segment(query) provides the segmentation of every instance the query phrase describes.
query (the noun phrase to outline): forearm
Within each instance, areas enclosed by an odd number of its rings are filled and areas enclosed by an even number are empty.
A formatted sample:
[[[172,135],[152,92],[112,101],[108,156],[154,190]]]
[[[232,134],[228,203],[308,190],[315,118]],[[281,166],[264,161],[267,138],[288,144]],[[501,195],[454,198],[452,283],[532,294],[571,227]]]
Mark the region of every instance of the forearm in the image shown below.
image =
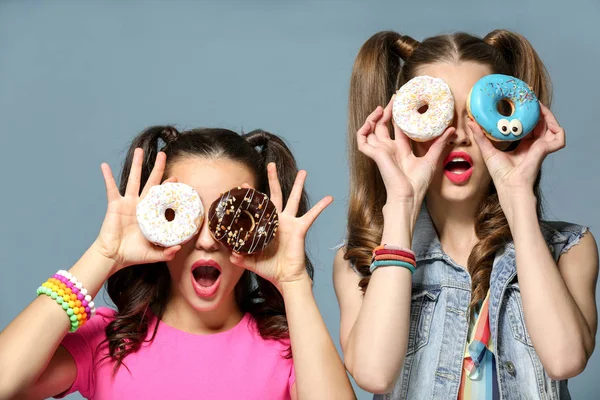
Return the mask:
[[[397,267],[380,267],[373,272],[358,316],[348,338],[345,355],[346,366],[361,387],[373,392],[386,392],[394,383],[402,367],[407,346],[407,341],[410,322],[410,304],[412,277],[409,269]],[[382,244],[391,244],[407,248],[411,247],[413,219],[413,208],[407,209],[402,205],[388,205],[384,212],[384,224]]]
[[[282,287],[290,336],[296,379],[296,388],[299,399],[355,399],[354,393],[344,367],[319,311],[313,295],[310,281],[307,276],[306,280],[286,283]]]
[[[569,371],[578,371],[581,363],[585,364],[591,354],[594,344],[594,338],[581,311],[576,304],[565,283],[541,232],[535,209],[535,198],[531,195],[514,199],[508,209],[507,217],[515,245],[516,261],[518,278],[527,328],[537,353],[545,368],[557,375],[570,375]]]
[[[47,296],[41,295],[33,301],[0,333],[0,393],[18,391],[34,383],[43,372],[64,337],[69,332],[70,322],[65,312],[54,300]],[[110,274],[113,267],[112,263],[104,257],[92,246],[69,271],[82,283],[92,297],[96,295]],[[37,287],[32,286],[32,295]]]

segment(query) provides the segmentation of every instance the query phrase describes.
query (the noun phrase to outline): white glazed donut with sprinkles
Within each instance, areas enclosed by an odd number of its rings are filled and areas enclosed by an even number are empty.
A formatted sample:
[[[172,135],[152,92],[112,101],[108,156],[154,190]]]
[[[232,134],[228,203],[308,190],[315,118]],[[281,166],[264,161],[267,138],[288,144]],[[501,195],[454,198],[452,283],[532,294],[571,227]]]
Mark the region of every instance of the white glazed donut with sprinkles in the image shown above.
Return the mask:
[[[186,184],[168,182],[161,185],[153,186],[148,193],[137,205],[136,213],[139,226],[146,239],[154,244],[164,247],[169,247],[184,243],[198,232],[204,216],[204,209],[199,196],[195,190]],[[175,216],[172,220],[167,219],[167,210],[172,210]]]
[[[416,141],[423,142],[431,140],[443,134],[452,121],[454,113],[454,98],[448,85],[441,79],[428,76],[418,76],[410,80],[399,89],[393,102],[393,118],[398,127],[410,138]],[[423,113],[418,111],[428,106]]]

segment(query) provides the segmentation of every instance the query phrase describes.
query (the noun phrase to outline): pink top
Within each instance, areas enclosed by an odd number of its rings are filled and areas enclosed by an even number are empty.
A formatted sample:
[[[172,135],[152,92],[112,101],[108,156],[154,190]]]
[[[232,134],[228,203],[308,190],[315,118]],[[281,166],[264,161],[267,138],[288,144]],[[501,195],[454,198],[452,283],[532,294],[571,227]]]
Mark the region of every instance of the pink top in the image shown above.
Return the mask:
[[[105,338],[105,327],[114,317],[114,310],[107,308],[99,308],[96,315],[82,328],[64,338],[62,344],[74,358],[77,368],[77,377],[71,388],[56,398],[78,391],[88,399],[211,399],[290,399],[290,391],[295,379],[292,359],[283,358],[290,341],[265,340],[260,337],[254,320],[248,312],[237,325],[228,331],[207,335],[197,335],[181,331],[160,322],[153,342],[145,342],[138,351],[127,356],[116,374],[112,376],[114,361],[102,358],[109,353],[105,344],[96,352],[96,348]],[[152,335],[153,324],[150,325],[148,339]]]

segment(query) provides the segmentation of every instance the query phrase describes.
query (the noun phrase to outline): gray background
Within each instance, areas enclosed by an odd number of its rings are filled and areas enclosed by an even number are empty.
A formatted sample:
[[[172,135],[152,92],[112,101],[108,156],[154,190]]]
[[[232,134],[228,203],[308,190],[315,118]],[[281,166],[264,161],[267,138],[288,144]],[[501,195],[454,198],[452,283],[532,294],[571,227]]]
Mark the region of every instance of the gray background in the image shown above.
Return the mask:
[[[0,201],[3,219],[0,225],[0,263],[4,283],[0,291],[0,329],[7,325],[34,296],[36,287],[57,269],[70,267],[96,237],[105,211],[105,195],[99,165],[104,160],[118,171],[129,139],[150,124],[175,123],[180,127],[217,126],[246,131],[259,127],[283,135],[294,150],[301,167],[309,171],[308,188],[313,200],[330,193],[337,200],[317,222],[310,236],[310,249],[316,263],[315,295],[333,338],[338,342],[339,311],[331,283],[332,248],[343,238],[348,186],[345,145],[348,83],[353,60],[360,46],[371,34],[384,29],[398,30],[418,38],[460,30],[482,35],[493,29],[503,27],[519,31],[531,40],[549,69],[555,85],[554,111],[567,132],[567,148],[546,161],[543,181],[550,218],[588,224],[598,236],[600,192],[596,177],[600,167],[596,152],[600,149],[597,129],[600,58],[597,22],[600,11],[598,0],[559,2],[528,0],[496,2],[466,1],[394,1],[279,1],[149,2],[5,1],[0,3],[0,128],[2,143],[0,163],[3,179]],[[596,351],[584,373],[570,382],[574,399],[599,398],[600,351]],[[360,400],[371,396],[358,390]]]

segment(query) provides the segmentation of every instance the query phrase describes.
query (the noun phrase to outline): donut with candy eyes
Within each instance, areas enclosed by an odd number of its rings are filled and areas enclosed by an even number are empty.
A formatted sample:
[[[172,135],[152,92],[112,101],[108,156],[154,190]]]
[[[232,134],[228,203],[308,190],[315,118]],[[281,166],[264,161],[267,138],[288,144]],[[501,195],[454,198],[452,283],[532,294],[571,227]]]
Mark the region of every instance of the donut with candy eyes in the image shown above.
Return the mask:
[[[472,88],[467,99],[467,107],[469,115],[481,128],[488,138],[494,141],[514,141],[522,139],[534,129],[540,117],[540,108],[538,99],[532,89],[523,81],[511,76],[498,74],[491,74],[480,79]],[[499,112],[499,107],[505,108],[504,115]]]

